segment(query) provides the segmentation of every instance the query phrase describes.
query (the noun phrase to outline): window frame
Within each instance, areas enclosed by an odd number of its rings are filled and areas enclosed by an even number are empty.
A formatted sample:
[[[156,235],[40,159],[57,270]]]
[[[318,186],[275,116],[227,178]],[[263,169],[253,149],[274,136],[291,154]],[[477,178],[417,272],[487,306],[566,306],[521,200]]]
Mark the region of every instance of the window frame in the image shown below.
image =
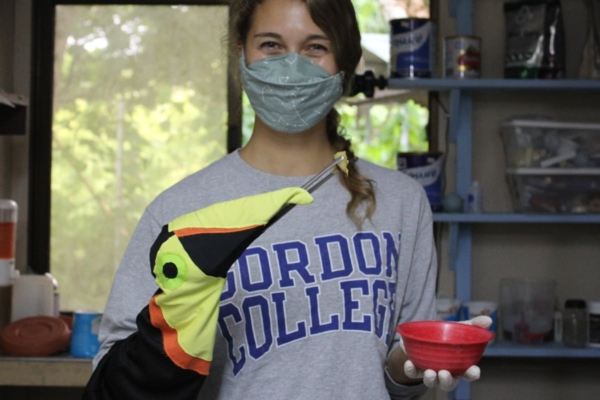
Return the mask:
[[[32,49],[32,58],[29,129],[30,134],[29,187],[27,265],[36,273],[50,272],[51,198],[53,95],[53,84],[56,7],[60,5],[137,5],[156,6],[160,5],[221,6],[229,6],[229,18],[231,18],[231,8],[226,0],[131,0],[127,1],[117,0],[46,0],[33,2],[32,15],[33,26]],[[228,114],[227,141],[227,153],[231,152],[241,146],[242,108],[242,93],[241,86],[234,77],[236,65],[230,62],[228,66],[227,97]]]

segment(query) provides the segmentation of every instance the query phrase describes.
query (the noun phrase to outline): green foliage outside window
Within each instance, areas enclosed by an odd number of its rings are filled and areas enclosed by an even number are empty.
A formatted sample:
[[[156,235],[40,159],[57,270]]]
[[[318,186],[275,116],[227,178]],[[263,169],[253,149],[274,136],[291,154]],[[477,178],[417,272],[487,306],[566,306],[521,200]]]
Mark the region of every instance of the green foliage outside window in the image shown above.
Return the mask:
[[[142,212],[158,193],[225,154],[227,110],[227,61],[222,39],[226,32],[228,9],[222,6],[57,6],[55,49],[51,199],[51,272],[58,279],[62,309],[103,309],[115,272]],[[391,168],[395,168],[395,153],[400,150],[426,150],[425,128],[428,110],[414,103],[366,106],[356,107],[341,102],[337,106],[342,115],[342,122],[358,156]],[[381,33],[387,28],[380,11],[371,0],[355,0],[364,30]],[[244,95],[244,140],[248,139],[253,127],[254,115]]]
[[[58,279],[62,309],[103,309],[118,264],[145,208],[163,190],[226,154],[227,83],[227,62],[221,39],[226,33],[228,7],[142,6],[58,6],[55,57],[51,197],[51,273]]]

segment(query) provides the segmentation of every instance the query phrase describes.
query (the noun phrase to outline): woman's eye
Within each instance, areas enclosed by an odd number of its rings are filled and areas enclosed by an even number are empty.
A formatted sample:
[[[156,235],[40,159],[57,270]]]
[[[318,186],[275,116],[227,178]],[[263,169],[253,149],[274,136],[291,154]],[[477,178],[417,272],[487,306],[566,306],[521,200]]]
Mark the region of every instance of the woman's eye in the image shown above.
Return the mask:
[[[320,56],[329,53],[329,49],[325,46],[320,44],[310,44],[307,49],[306,51],[309,56]]]
[[[281,47],[278,43],[270,41],[269,42],[265,42],[260,45],[261,49],[268,51],[275,51],[280,49]]]

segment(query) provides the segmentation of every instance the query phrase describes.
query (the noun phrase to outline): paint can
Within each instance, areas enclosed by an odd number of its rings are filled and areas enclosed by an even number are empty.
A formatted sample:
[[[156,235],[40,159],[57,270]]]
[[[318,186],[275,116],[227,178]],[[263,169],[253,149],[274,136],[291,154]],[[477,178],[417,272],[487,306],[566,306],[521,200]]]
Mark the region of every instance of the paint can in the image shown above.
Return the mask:
[[[74,312],[73,317],[73,323],[70,349],[70,353],[73,357],[84,358],[92,358],[98,353],[100,346],[98,339],[98,335],[102,314],[94,311],[80,310]]]
[[[481,77],[481,38],[473,36],[452,36],[445,38],[444,53],[445,77],[450,78],[457,78],[468,79]]]
[[[423,153],[415,152],[399,152],[397,155],[397,169],[405,173],[420,183],[424,188],[431,206],[432,211],[442,211],[442,185],[444,161],[444,154],[441,152],[427,152]]]
[[[435,66],[435,25],[432,20],[423,18],[390,19],[390,76],[393,78],[427,78],[432,77]]]

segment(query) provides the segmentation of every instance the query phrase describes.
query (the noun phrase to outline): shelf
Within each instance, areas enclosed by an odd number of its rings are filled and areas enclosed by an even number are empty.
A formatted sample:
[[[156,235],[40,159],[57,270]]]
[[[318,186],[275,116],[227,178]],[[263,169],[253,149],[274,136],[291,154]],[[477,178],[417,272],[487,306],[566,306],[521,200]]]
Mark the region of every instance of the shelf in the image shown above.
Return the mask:
[[[0,356],[0,376],[0,386],[44,386],[67,387],[85,387],[92,373],[92,359],[86,359],[74,358],[67,355],[57,355],[46,357],[16,357]]]
[[[532,214],[510,213],[488,213],[480,214],[458,213],[433,213],[433,220],[436,222],[461,223],[588,223],[600,223],[600,214]]]
[[[26,133],[28,100],[25,96],[7,93],[0,90],[0,135],[23,135]]]
[[[443,91],[455,89],[459,89],[475,91],[488,90],[533,90],[556,91],[600,91],[600,80],[571,79],[557,80],[511,79],[466,79],[434,78],[410,79],[390,78],[388,82],[388,87],[396,89],[407,89],[429,91]]]
[[[571,348],[558,343],[548,343],[536,346],[530,346],[517,344],[505,341],[501,341],[490,345],[486,349],[484,353],[484,357],[534,357],[557,358],[600,358],[600,348],[584,347],[586,348]]]

